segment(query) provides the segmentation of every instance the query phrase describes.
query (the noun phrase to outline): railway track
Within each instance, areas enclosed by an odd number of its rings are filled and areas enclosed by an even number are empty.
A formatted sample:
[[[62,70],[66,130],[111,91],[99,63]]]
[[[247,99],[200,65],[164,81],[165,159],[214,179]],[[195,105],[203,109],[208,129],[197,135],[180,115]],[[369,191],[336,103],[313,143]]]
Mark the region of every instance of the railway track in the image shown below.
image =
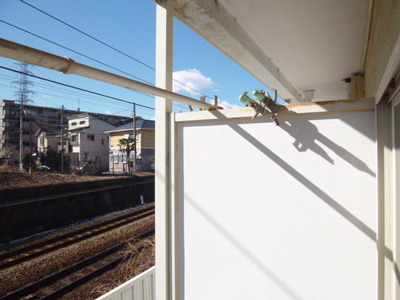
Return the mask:
[[[124,260],[125,255],[118,252],[124,247],[125,243],[121,243],[104,251],[48,276],[35,282],[31,283],[24,287],[0,297],[0,300],[13,299],[19,299],[28,296],[32,299],[56,299],[70,292],[80,286],[86,283],[92,279],[115,267]],[[154,228],[135,237],[136,240],[141,240],[154,234]],[[142,247],[137,250],[140,251]]]
[[[59,235],[53,238],[49,239],[24,247],[0,254],[0,270],[25,262],[45,254],[68,246],[73,244],[117,228],[154,214],[154,205],[150,204],[145,206],[139,210],[101,222],[67,233]]]

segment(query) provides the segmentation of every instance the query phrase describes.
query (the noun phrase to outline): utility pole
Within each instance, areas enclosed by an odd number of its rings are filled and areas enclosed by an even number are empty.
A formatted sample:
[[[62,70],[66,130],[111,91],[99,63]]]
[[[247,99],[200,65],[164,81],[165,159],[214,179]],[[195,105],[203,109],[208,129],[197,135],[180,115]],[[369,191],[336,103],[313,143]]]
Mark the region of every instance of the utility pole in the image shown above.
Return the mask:
[[[21,97],[20,101],[19,110],[20,117],[19,138],[19,170],[22,171],[23,169],[23,101]]]
[[[133,171],[136,172],[136,160],[137,150],[136,139],[137,135],[136,124],[136,103],[133,103],[133,131],[134,149],[134,156],[133,163],[134,163],[133,167]]]
[[[64,115],[63,117],[64,111],[64,105],[62,105],[61,112],[61,173],[64,173],[64,142],[63,144],[64,138]]]
[[[33,155],[32,146],[32,120],[30,117],[29,124],[29,173],[31,173],[32,169],[32,153]]]
[[[19,89],[15,94],[19,100],[20,123],[19,130],[19,170],[23,171],[23,126],[24,108],[24,104],[26,104],[33,101],[29,98],[29,94],[36,94],[28,87],[33,85],[33,82],[28,80],[28,75],[33,73],[28,70],[29,64],[23,62],[18,64],[20,67],[21,72],[19,81],[13,82],[19,85]]]

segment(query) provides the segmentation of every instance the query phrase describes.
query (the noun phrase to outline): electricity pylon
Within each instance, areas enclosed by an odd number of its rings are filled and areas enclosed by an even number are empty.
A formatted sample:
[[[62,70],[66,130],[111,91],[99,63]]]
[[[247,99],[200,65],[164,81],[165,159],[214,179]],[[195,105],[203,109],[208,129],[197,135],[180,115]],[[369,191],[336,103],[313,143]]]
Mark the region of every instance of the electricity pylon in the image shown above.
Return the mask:
[[[18,63],[20,70],[20,80],[13,82],[18,85],[18,89],[15,93],[19,103],[19,115],[20,119],[19,138],[19,170],[23,171],[23,124],[24,108],[23,106],[29,103],[34,103],[30,96],[36,93],[29,88],[33,86],[33,82],[28,79],[28,75],[34,75],[28,69],[30,65],[24,62]]]

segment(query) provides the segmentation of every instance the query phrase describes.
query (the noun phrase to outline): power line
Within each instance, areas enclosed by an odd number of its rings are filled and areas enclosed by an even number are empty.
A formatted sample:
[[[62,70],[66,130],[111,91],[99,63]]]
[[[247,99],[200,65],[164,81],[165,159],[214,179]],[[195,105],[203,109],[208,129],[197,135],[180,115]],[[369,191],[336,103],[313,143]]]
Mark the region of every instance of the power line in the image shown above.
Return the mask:
[[[174,106],[179,107],[182,109],[189,110],[189,108],[182,105],[181,105],[174,103],[173,104]]]
[[[83,94],[79,94],[73,93],[70,91],[63,89],[58,89],[52,86],[48,85],[40,84],[36,84],[39,86],[43,86],[49,88],[50,88],[56,91],[59,90],[64,91],[76,96],[85,95]],[[37,93],[40,94],[47,95],[55,97],[66,99],[70,101],[78,101],[73,99],[61,96],[57,96],[57,95],[40,92]],[[175,103],[173,103],[174,106],[182,108],[188,111],[188,107]],[[3,77],[8,80],[13,79],[13,77],[5,75],[6,74],[0,74],[0,77]],[[54,81],[44,78],[42,78],[36,75],[32,77],[35,77],[44,80],[52,82]],[[88,101],[82,100],[81,101],[85,103],[95,104],[96,103]],[[149,108],[149,107],[138,104],[135,105],[140,106],[141,106],[145,108]],[[3,86],[11,88],[13,87],[1,84],[0,85],[1,86]],[[5,67],[0,66],[2,68],[12,71],[12,69],[9,69]],[[54,82],[55,83],[64,85],[66,84]],[[101,106],[108,107],[110,106],[102,105]],[[92,92],[90,91],[84,90],[84,91],[88,92]],[[96,100],[95,98],[90,98],[88,99],[92,99]],[[126,103],[132,104],[132,102],[128,102]],[[99,93],[93,92],[94,94],[98,94]],[[65,85],[68,86],[66,87],[72,87],[72,86]],[[150,109],[155,110],[154,108],[150,108]],[[101,104],[96,104],[99,105]]]
[[[98,63],[105,66],[120,72],[133,78],[140,80],[149,84],[153,84],[153,83],[132,74],[126,72],[120,69],[114,67],[110,65],[98,60],[84,54],[55,42],[36,34],[17,26],[3,20],[0,20],[0,22],[4,23],[10,26],[41,39],[67,50]]]
[[[70,98],[57,95],[42,92],[38,92],[38,94],[43,95],[45,95],[58,98],[64,99],[71,102],[72,101],[76,102],[76,100]],[[109,108],[109,107],[116,108],[118,107],[107,105],[101,104],[89,101],[81,100],[81,102],[91,104],[93,104]]]
[[[52,15],[28,3],[23,0],[21,0],[21,2],[44,14],[73,29],[90,38],[119,53],[149,68],[154,70],[154,68],[147,64],[125,53],[110,45],[83,31],[71,25]]]
[[[52,80],[42,77],[26,73],[9,68],[2,66],[0,66],[0,68],[17,73],[19,73],[27,75],[32,77],[50,82],[64,86],[82,91],[93,94],[108,98],[113,100],[131,104],[134,104],[134,102],[132,102],[118,98],[99,93],[85,89],[70,85],[56,81]],[[154,108],[147,106],[139,104],[135,105],[153,110],[155,110]]]
[[[54,97],[64,99],[70,102],[77,102],[78,100],[68,97],[52,94],[47,93],[39,91],[36,92],[37,95],[45,95]],[[44,89],[52,90],[56,92],[65,91],[64,94],[69,93],[67,90],[54,88],[54,87],[46,85],[35,83],[35,85],[40,87],[44,86]],[[91,104],[93,104],[109,108],[111,107],[113,108],[117,108],[116,106],[106,105],[97,103],[92,101],[84,100],[80,100],[80,102]],[[80,98],[84,98],[98,100],[98,98],[96,99],[97,98],[88,97],[81,93]],[[0,86],[3,86],[9,88],[13,90],[16,89],[8,85],[4,84],[0,84]],[[76,96],[77,94],[72,93],[71,95]],[[121,109],[122,106],[117,107]],[[126,110],[126,107],[124,110],[120,110],[122,111]]]
[[[68,93],[74,96],[78,96],[96,100],[96,98],[89,97],[84,94],[80,93],[77,93],[70,91],[67,89],[56,88],[56,87],[49,85],[37,83],[35,83],[36,86],[43,87],[53,90],[57,92],[59,91],[63,91],[64,93]],[[48,94],[39,91],[39,92],[36,93],[62,98],[64,98],[71,101],[78,101],[73,99],[65,97]],[[182,108],[186,110],[190,110],[189,109],[188,107],[181,104],[173,103],[174,106]],[[11,76],[8,76],[3,74],[0,74],[0,78],[2,77],[7,80],[15,79]],[[93,102],[81,100],[82,102],[94,104]],[[13,87],[1,84],[0,85],[1,86],[3,86],[11,88]]]
[[[155,68],[133,57],[103,41],[93,36],[62,20],[28,3],[23,0],[19,0],[23,3],[38,11],[59,22],[71,28],[88,37],[117,52],[141,64],[154,71],[155,71]],[[214,99],[213,98],[179,81],[175,79],[172,79],[176,82],[210,99]]]
[[[51,90],[57,92],[61,92],[64,94],[70,94],[74,96],[79,96],[80,102],[84,103],[93,104],[104,107],[111,108],[119,109],[118,112],[122,112],[127,110],[127,108],[123,109],[120,109],[121,107],[112,106],[109,104],[106,105],[97,103],[92,101],[85,100],[81,100],[81,98],[88,99],[98,100],[98,98],[88,96],[83,93],[76,93],[71,91],[67,89],[59,88],[52,86],[53,85],[42,84],[35,82],[35,86],[41,87],[43,89]],[[45,95],[54,97],[67,100],[69,102],[77,102],[78,100],[68,97],[47,93],[41,91],[37,91],[37,95]],[[11,76],[8,76],[4,74],[0,74],[0,80],[6,80],[10,81],[15,79]],[[15,89],[11,85],[1,84],[0,82],[0,86],[3,86],[13,90]],[[153,115],[153,113],[148,113],[143,111],[139,114]],[[189,108],[174,103],[175,106],[179,106],[187,109]],[[116,112],[111,112],[112,115],[118,113]],[[120,105],[125,105],[124,103]]]
[[[50,85],[35,82],[35,86],[57,92],[61,92],[64,94],[69,94],[75,97],[97,100],[99,99],[97,98],[88,96],[87,94],[76,92],[69,89],[66,89],[60,88]],[[14,77],[3,74],[0,74],[0,80],[14,81],[15,79]],[[69,98],[60,96],[52,95],[50,95],[56,97],[63,98],[67,99],[71,101],[79,101],[70,97]],[[16,89],[10,85],[2,84],[0,84],[0,86],[2,86],[7,87],[11,89]],[[94,104],[92,102],[81,100],[83,102]],[[40,91],[37,93],[42,94],[46,94]]]

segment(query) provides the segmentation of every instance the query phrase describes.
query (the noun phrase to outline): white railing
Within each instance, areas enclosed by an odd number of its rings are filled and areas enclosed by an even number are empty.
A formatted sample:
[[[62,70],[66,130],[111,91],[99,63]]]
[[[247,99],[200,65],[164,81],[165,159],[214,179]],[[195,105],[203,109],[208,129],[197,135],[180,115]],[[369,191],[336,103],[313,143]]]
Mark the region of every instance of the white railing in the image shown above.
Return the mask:
[[[104,295],[95,300],[113,300],[117,299],[126,300],[155,300],[155,265],[153,267],[135,277],[121,285],[112,290]]]

